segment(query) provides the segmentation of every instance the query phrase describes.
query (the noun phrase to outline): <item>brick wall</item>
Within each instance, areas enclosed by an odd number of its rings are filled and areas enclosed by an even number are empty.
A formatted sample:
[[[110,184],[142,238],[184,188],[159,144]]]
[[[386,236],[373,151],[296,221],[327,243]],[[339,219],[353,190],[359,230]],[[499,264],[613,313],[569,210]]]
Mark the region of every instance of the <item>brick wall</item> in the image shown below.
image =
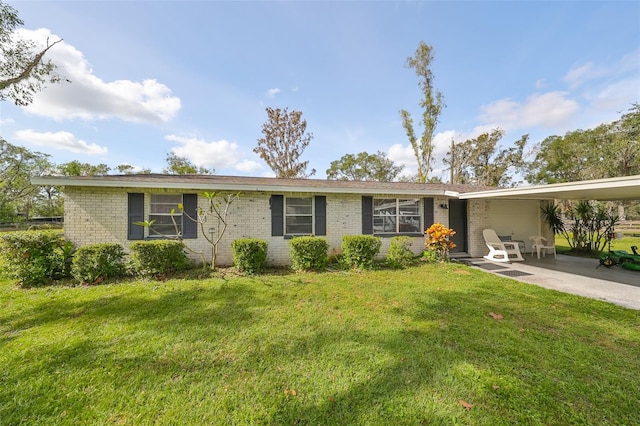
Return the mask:
[[[65,192],[65,236],[79,246],[102,242],[118,242],[128,251],[130,242],[127,238],[127,192],[145,193],[145,214],[148,215],[150,208],[150,193],[194,193],[188,190],[168,190],[148,189],[66,187]],[[233,240],[240,238],[259,238],[268,242],[268,262],[273,265],[286,265],[290,263],[289,250],[289,239],[271,236],[271,214],[269,202],[271,194],[262,192],[245,193],[230,206],[228,227],[219,244],[217,264],[221,266],[232,264],[231,244]],[[357,194],[328,194],[326,200],[327,233],[325,237],[329,243],[329,253],[339,252],[343,235],[360,235],[362,230],[361,212],[361,196]],[[197,239],[185,240],[186,244],[195,251],[203,252],[208,262],[211,257],[211,245],[207,242],[199,227]],[[446,198],[434,200],[435,219],[446,225],[448,221],[448,211],[437,207],[441,203],[446,203]],[[413,250],[417,255],[423,250],[424,236],[413,238]],[[209,223],[204,225],[204,230],[210,237],[215,230],[213,218],[209,217]],[[386,255],[391,238],[384,238],[380,257]],[[199,196],[197,205],[206,211],[208,206],[206,198]],[[399,195],[387,194],[379,194],[374,197],[395,198]],[[296,193],[295,196],[308,196],[319,195],[312,193],[304,194]],[[189,254],[195,260],[201,260],[200,256]]]

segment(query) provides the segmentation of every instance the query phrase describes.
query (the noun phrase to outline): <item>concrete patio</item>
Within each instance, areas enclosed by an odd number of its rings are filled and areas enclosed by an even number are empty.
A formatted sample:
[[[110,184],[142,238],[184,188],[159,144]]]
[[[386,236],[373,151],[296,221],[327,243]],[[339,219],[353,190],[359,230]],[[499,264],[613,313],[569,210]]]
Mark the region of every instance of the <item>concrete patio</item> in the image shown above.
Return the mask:
[[[599,263],[598,259],[589,259],[571,256],[559,255],[554,259],[552,254],[537,260],[537,256],[525,255],[525,262],[498,263],[479,258],[466,259],[465,263],[491,273],[512,278],[527,283],[538,285],[542,287],[605,301],[633,309],[640,310],[640,272],[623,269],[618,266],[608,269],[603,266],[598,267]]]

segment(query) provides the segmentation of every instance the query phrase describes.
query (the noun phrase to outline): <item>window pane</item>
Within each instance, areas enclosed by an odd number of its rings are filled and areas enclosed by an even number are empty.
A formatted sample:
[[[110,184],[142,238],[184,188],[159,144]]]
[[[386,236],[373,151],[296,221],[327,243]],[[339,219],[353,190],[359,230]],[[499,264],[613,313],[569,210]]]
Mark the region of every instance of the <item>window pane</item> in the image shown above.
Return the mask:
[[[176,204],[182,202],[182,194],[151,194],[151,204],[159,203],[166,204]]]
[[[374,215],[383,215],[387,216],[390,215],[396,216],[396,199],[375,199],[374,202]]]
[[[286,198],[286,215],[312,215],[312,199],[309,197],[305,198]]]
[[[390,216],[386,217],[382,216],[374,217],[374,233],[396,233],[396,216]]]
[[[401,215],[408,215],[419,216],[420,212],[419,203],[419,199],[408,199],[404,200],[402,198],[399,202],[399,209]]]
[[[286,219],[286,227],[285,234],[312,234],[312,216],[288,216]]]

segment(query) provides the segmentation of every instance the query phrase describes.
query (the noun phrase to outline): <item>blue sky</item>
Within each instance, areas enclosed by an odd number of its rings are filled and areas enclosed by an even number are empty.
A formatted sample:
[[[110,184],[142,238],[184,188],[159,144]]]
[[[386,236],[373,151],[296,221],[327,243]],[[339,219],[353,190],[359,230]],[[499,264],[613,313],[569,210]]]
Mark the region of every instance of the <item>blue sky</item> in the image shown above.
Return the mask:
[[[452,139],[461,141],[497,127],[507,131],[502,143],[507,146],[528,133],[532,145],[550,136],[615,120],[635,102],[640,102],[640,2],[596,1],[339,2],[95,1],[10,1],[25,22],[23,35],[40,40],[64,38],[48,55],[72,83],[52,86],[37,95],[33,105],[21,109],[6,101],[0,104],[0,133],[8,142],[51,155],[56,164],[73,160],[114,167],[123,163],[160,172],[170,151],[224,175],[272,176],[270,168],[254,153],[268,106],[302,111],[314,139],[302,156],[322,179],[331,162],[349,153],[384,151],[397,164],[405,164],[405,174],[415,173],[415,163],[398,112],[405,108],[420,122],[418,77],[403,65],[422,40],[434,48],[435,88],[442,92],[446,103],[437,130],[434,175],[448,176],[440,162]]]

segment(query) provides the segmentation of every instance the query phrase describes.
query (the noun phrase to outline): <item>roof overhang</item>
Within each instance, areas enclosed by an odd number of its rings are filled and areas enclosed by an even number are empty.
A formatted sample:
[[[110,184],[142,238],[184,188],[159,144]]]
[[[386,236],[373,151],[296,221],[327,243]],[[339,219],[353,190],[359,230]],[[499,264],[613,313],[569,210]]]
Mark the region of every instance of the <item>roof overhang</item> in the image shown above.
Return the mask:
[[[322,181],[318,185],[314,185],[311,180],[289,180],[277,181],[271,178],[240,181],[227,180],[223,179],[206,182],[173,180],[169,179],[145,179],[144,175],[136,175],[136,179],[128,180],[112,179],[116,176],[79,177],[55,176],[31,177],[31,183],[35,185],[61,186],[68,187],[88,187],[144,189],[168,189],[198,191],[262,192],[269,193],[277,192],[292,193],[322,193],[345,194],[393,194],[423,197],[428,196],[441,196],[457,198],[459,194],[458,192],[421,185],[410,188],[383,184],[378,185],[361,186],[357,185],[349,186],[340,185],[338,181]]]
[[[519,199],[528,200],[558,199],[611,201],[622,200],[640,200],[640,175],[622,177],[573,182],[492,190],[460,194],[460,199],[504,199],[515,200]]]

